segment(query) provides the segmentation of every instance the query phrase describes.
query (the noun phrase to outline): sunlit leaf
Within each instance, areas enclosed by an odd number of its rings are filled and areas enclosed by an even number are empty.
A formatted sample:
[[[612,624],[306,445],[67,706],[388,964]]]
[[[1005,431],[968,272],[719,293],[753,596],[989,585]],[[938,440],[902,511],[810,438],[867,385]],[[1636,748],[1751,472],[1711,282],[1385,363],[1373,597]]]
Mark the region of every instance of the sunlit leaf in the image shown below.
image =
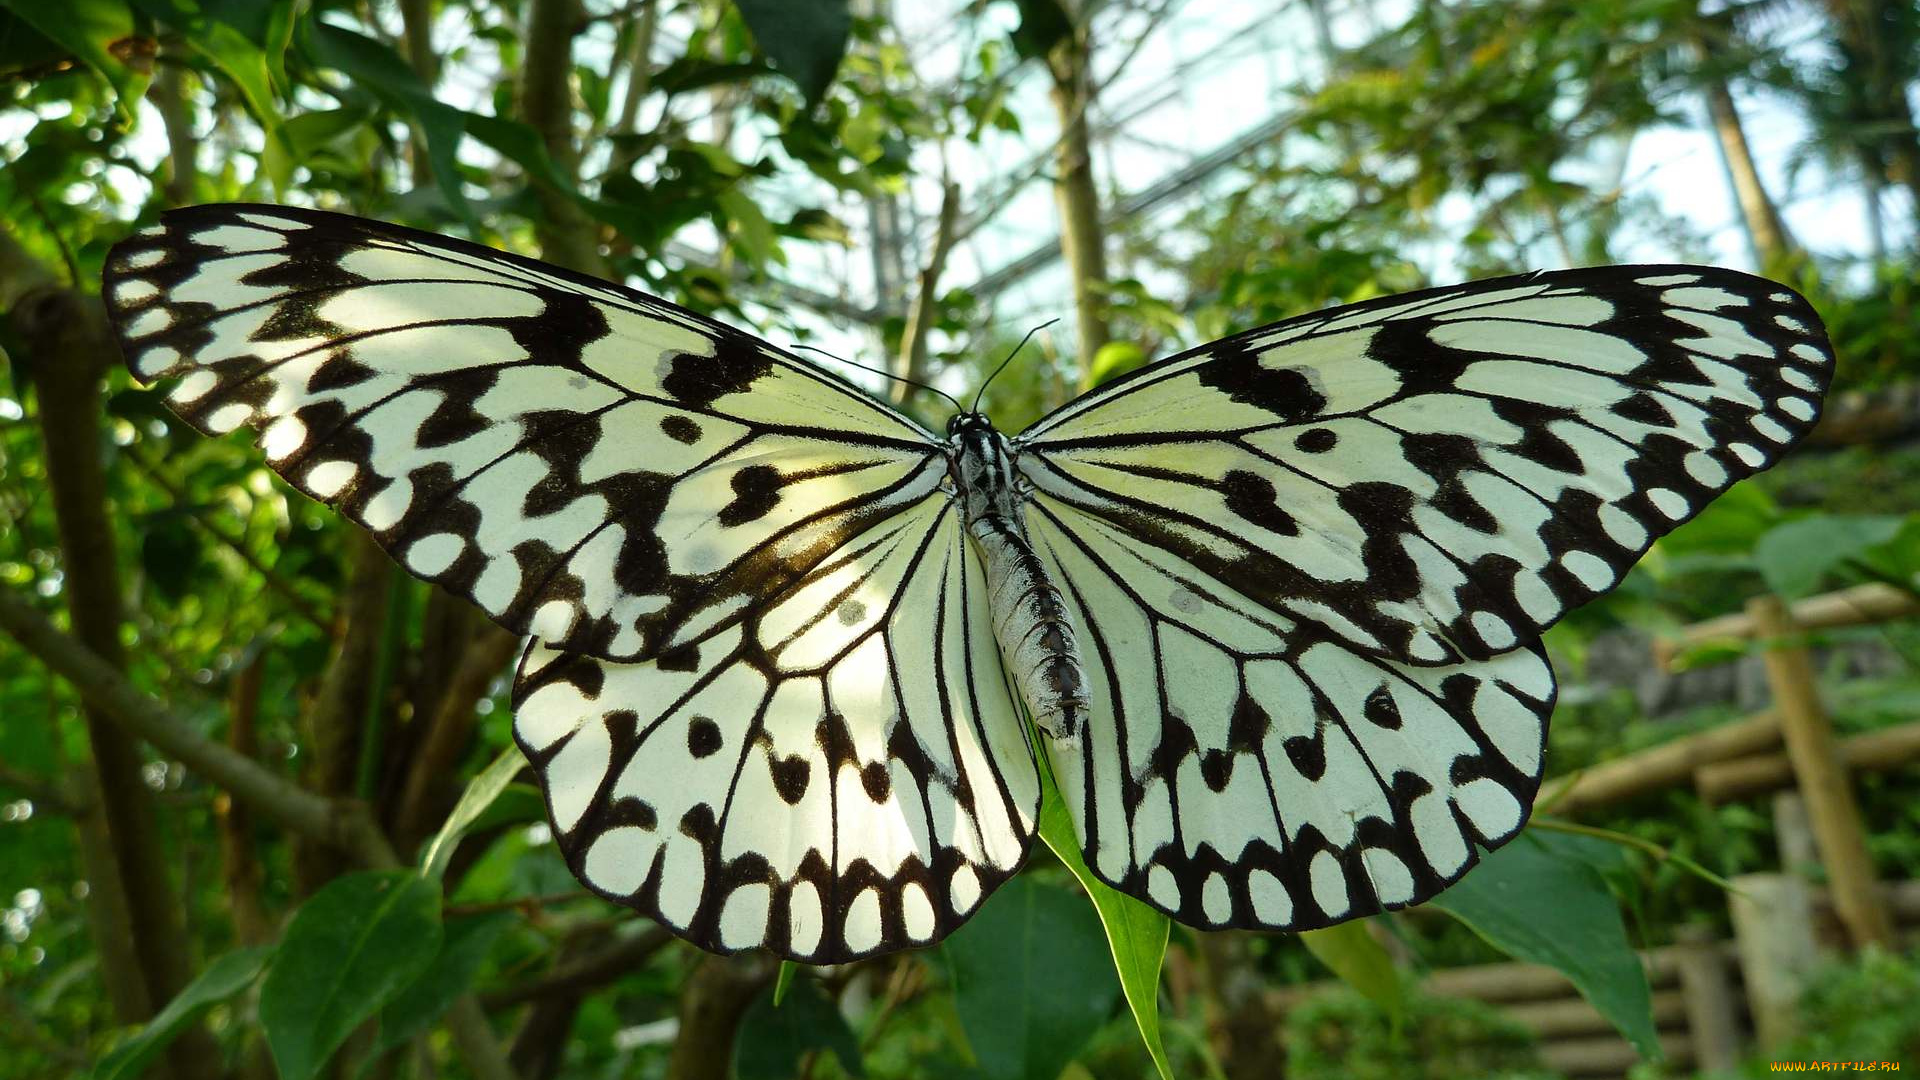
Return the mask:
[[[121,114],[129,119],[151,76],[152,43],[136,39],[132,13],[124,0],[0,0],[1,4],[43,36],[71,53],[76,59],[101,74],[114,89]]]
[[[1354,920],[1321,929],[1303,932],[1298,937],[1315,957],[1345,983],[1392,1014],[1399,1014],[1405,1006],[1402,979],[1385,947],[1370,933],[1366,920]]]

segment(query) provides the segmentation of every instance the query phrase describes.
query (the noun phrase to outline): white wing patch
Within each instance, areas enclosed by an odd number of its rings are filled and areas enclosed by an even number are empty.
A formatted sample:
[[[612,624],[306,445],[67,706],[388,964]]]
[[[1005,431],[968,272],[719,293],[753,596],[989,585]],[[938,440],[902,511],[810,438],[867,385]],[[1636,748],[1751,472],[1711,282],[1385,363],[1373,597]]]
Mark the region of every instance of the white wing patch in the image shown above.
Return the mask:
[[[1026,859],[1038,810],[1038,776],[996,650],[983,601],[985,582],[945,495],[933,495],[863,533],[757,612],[644,663],[620,664],[532,645],[515,687],[516,736],[544,777],[557,838],[577,874],[594,890],[648,913],[703,946],[724,951],[765,947],[797,960],[832,964],[944,937]]]
[[[929,493],[941,476],[938,444],[921,428],[849,386],[753,337],[637,292],[459,241],[344,216],[287,208],[207,206],[167,214],[162,228],[114,248],[104,289],[131,368],[143,379],[178,378],[168,397],[176,412],[212,434],[255,426],[272,465],[298,487],[359,521],[410,570],[472,599],[505,625],[568,649],[625,661],[654,655],[682,636],[688,623],[711,622],[771,596],[855,533]]]
[[[1192,563],[1271,611],[1314,623],[1360,650],[1387,660],[1446,666],[1499,656],[1535,639],[1570,608],[1613,586],[1650,544],[1735,481],[1765,467],[1813,425],[1833,360],[1818,318],[1803,299],[1759,278],[1695,266],[1567,270],[1431,291],[1295,319],[1215,343],[1133,373],[1053,413],[1015,440],[1021,470],[1038,489]]]
[[[1539,780],[1546,724],[1554,694],[1553,675],[1536,643],[1484,660],[1427,667],[1369,656],[1315,625],[1274,613],[1159,548],[1139,544],[1103,519],[1043,494],[1030,504],[1027,523],[1038,553],[1062,589],[1082,644],[1093,700],[1086,736],[1077,746],[1049,743],[1055,775],[1081,835],[1088,863],[1100,877],[1194,927],[1301,930],[1420,902],[1460,877],[1478,857],[1474,846],[1497,847],[1521,828]]]

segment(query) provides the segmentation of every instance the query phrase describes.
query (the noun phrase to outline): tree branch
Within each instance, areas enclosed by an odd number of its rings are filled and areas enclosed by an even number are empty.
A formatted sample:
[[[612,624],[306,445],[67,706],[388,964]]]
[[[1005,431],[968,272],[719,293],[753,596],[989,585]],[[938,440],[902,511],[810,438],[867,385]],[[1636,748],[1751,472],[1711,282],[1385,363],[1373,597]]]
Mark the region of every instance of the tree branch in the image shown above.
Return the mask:
[[[411,762],[397,812],[393,815],[395,837],[404,851],[426,836],[447,808],[445,796],[450,775],[471,740],[477,716],[475,708],[499,673],[511,662],[519,648],[519,638],[490,622],[480,626],[449,680]]]
[[[933,245],[918,281],[902,336],[896,370],[905,379],[921,383],[926,376],[927,340],[938,305],[937,291],[940,278],[954,242],[960,202],[960,188],[949,180],[945,185]],[[895,404],[903,404],[915,388],[906,382],[894,382],[890,395]]]
[[[10,589],[0,589],[0,627],[54,672],[67,679],[88,703],[129,733],[143,739],[286,830],[332,844],[357,855],[370,866],[398,866],[398,858],[361,807],[320,797],[226,746],[206,738],[186,722],[137,689],[97,655],[54,625]]]
[[[563,994],[576,994],[610,983],[642,966],[675,940],[664,928],[657,926],[627,937],[574,962],[559,964],[539,979],[480,994],[480,1002],[488,1008],[507,1008],[540,998]]]

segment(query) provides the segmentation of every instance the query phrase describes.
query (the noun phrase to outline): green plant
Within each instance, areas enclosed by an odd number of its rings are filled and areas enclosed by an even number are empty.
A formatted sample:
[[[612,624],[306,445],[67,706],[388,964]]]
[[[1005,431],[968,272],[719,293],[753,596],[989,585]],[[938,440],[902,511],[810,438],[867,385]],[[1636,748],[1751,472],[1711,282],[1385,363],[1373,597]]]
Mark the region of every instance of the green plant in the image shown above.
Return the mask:
[[[1297,1077],[1343,1077],[1352,1080],[1452,1080],[1463,1077],[1533,1080],[1552,1076],[1541,1063],[1534,1037],[1529,1031],[1482,1002],[1415,994],[1406,998],[1402,1019],[1396,1024],[1383,1007],[1357,994],[1342,991],[1317,998],[1289,1012],[1283,1032],[1287,1075]]]

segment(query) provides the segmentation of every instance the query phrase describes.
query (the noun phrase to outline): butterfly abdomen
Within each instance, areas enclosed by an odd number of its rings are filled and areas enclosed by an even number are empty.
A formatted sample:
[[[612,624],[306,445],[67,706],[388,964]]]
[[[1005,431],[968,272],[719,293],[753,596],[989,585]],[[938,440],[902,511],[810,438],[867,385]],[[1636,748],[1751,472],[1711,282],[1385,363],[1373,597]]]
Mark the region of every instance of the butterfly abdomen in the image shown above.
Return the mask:
[[[1063,599],[1022,529],[1007,442],[980,417],[977,424],[960,425],[954,433],[952,475],[966,515],[967,528],[986,570],[993,627],[1007,669],[1040,728],[1055,740],[1076,741],[1089,706],[1086,680],[1076,637]]]

